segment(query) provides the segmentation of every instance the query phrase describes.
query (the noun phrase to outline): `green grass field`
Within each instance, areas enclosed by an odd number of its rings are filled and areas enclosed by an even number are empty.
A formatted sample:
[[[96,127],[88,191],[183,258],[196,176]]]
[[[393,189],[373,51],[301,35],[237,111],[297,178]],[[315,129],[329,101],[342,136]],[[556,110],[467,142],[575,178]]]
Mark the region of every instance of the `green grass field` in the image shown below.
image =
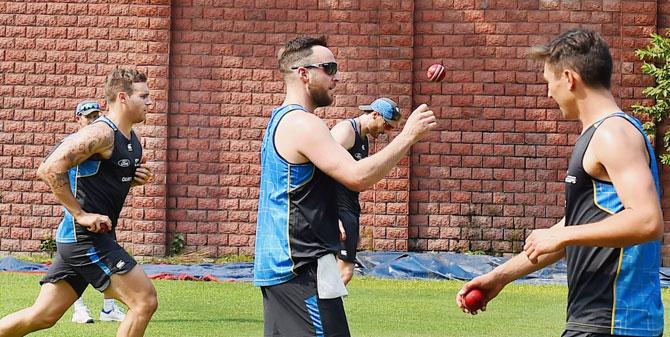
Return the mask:
[[[544,286],[512,285],[505,289],[498,298],[488,305],[488,311],[476,316],[465,315],[456,308],[454,296],[462,283],[453,281],[414,281],[384,280],[369,278],[355,278],[349,286],[350,296],[344,300],[351,330],[353,336],[384,337],[485,337],[539,337],[558,336],[562,333],[565,311],[565,300],[567,289],[563,286]],[[261,296],[259,290],[248,283],[223,283],[174,281],[155,281],[159,299],[159,308],[148,328],[146,336],[174,337],[262,336],[263,329]],[[0,273],[0,316],[30,305],[39,291],[37,283],[41,275],[10,273]],[[118,323],[101,322],[85,325],[70,323],[71,311],[68,311],[58,324],[50,330],[35,333],[29,336],[54,337],[85,337],[114,336]],[[96,319],[102,303],[101,295],[89,288],[84,296]],[[664,289],[662,295],[667,308],[670,304],[670,290]],[[670,323],[666,314],[666,327]]]

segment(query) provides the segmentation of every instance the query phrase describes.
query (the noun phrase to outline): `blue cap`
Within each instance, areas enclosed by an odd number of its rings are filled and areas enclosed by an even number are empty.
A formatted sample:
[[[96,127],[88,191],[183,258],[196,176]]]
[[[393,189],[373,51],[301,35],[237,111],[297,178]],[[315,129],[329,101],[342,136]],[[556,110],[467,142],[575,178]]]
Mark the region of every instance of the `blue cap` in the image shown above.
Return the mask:
[[[88,115],[93,112],[100,112],[100,106],[98,102],[93,100],[81,100],[77,105],[75,111],[75,115],[78,116],[84,116]]]
[[[368,105],[360,105],[358,109],[369,112],[374,111],[379,113],[385,120],[394,121],[400,119],[400,111],[396,103],[392,100],[388,98],[379,98]]]

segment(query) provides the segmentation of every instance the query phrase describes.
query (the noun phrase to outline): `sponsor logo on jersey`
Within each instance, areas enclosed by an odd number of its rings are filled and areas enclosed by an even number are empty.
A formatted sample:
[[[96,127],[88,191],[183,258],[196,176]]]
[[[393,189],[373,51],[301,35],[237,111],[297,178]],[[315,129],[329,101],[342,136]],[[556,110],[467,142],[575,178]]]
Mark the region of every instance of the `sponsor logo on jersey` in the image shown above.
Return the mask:
[[[576,184],[577,182],[577,180],[575,176],[567,175],[564,181],[567,183]]]
[[[130,160],[128,159],[122,159],[118,161],[118,165],[121,167],[129,167],[130,165]]]
[[[132,181],[133,178],[131,177],[123,177],[122,180],[122,182],[128,182]]]

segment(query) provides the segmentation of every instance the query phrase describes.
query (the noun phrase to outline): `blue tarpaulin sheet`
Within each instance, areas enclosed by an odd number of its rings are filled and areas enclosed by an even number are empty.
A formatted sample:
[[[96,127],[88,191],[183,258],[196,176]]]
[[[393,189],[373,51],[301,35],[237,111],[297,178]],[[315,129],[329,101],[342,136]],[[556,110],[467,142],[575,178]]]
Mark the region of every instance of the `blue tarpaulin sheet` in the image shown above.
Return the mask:
[[[382,278],[405,279],[427,279],[460,280],[465,281],[487,272],[505,262],[507,258],[482,255],[468,255],[453,253],[376,252],[358,252],[359,267],[356,269],[358,274]],[[198,280],[241,281],[251,281],[253,273],[253,263],[229,263],[224,265],[208,264],[184,265],[152,264],[143,264],[142,266],[147,274],[156,278],[164,278]],[[555,264],[528,275],[516,282],[532,284],[566,284],[566,266],[564,261],[560,261]],[[33,263],[18,260],[13,257],[0,258],[0,271],[27,272],[46,272],[48,265]],[[670,268],[661,268],[659,276],[662,288],[670,287]]]
[[[48,266],[44,264],[32,263],[19,260],[13,257],[6,257],[0,259],[0,271],[28,272],[47,272]]]
[[[220,281],[252,281],[253,275],[253,263],[228,263],[219,265],[215,264],[180,265],[156,264],[142,264],[145,273],[150,276],[159,275],[189,275],[193,277],[192,279],[199,280],[210,275]]]
[[[372,253],[362,252],[356,255],[362,267],[361,274],[383,278],[412,279],[423,279],[470,280],[491,270],[497,266],[505,262],[507,258],[478,255],[471,255],[452,253],[432,253],[378,252]],[[520,281],[531,283],[566,283],[566,265],[562,260],[557,263],[528,275]]]
[[[182,265],[160,264],[142,264],[142,267],[147,275],[157,278],[164,278],[196,280],[206,280],[209,275],[209,281],[213,277],[220,281],[252,281],[253,263],[230,263],[220,265],[212,264]],[[22,261],[13,257],[0,258],[0,271],[23,272],[47,272],[48,265]]]

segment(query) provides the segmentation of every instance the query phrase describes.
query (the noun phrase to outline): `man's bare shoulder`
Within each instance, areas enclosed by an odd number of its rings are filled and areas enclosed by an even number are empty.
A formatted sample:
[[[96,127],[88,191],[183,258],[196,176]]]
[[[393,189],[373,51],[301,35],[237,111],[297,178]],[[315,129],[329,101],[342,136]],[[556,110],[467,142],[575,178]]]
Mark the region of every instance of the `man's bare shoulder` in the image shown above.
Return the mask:
[[[615,117],[604,120],[597,130],[592,140],[593,150],[598,162],[603,165],[609,170],[609,168],[620,164],[629,165],[633,163],[643,163],[642,167],[646,166],[649,160],[649,154],[647,148],[644,134],[633,124],[624,118]]]
[[[108,124],[101,122],[93,123],[86,126],[74,133],[72,137],[79,138],[91,138],[92,141],[100,141],[107,140],[113,142],[114,138],[114,131]]]
[[[113,147],[114,141],[114,131],[109,126],[104,123],[93,123],[81,129],[64,140],[63,147],[68,150],[67,152],[72,154],[77,153],[92,155],[97,154],[104,155]]]
[[[352,127],[351,120],[349,119],[344,119],[346,120],[342,120],[336,123],[333,129],[338,128],[344,128],[353,130]]]
[[[301,110],[294,110],[287,113],[279,124],[284,127],[290,126],[294,132],[305,132],[312,131],[309,129],[317,126],[321,127],[325,127],[325,122],[319,117],[312,113]]]
[[[624,118],[612,117],[604,120],[599,126],[595,135],[596,140],[603,144],[616,149],[618,145],[625,146],[635,145],[639,146],[645,144],[644,136],[636,126]]]
[[[350,120],[344,120],[337,123],[331,130],[331,134],[334,139],[347,150],[354,146],[355,139],[356,135],[351,123]]]

